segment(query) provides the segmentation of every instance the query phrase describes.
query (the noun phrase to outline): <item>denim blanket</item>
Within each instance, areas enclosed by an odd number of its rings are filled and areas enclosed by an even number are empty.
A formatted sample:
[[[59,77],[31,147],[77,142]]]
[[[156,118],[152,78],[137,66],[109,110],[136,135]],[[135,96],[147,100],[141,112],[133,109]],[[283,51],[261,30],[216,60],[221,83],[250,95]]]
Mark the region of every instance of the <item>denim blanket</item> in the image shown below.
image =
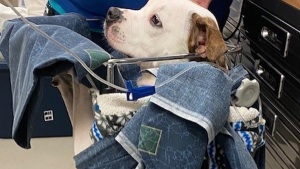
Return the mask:
[[[208,64],[190,63],[182,63],[184,64],[165,65],[161,66],[158,72],[156,83],[156,93],[151,97],[149,105],[145,109],[138,112],[144,115],[133,117],[129,122],[116,138],[116,139],[123,147],[140,165],[144,164],[146,168],[201,168],[206,151],[206,145],[215,139],[220,139],[222,144],[220,146],[224,149],[228,162],[226,168],[232,168],[255,169],[256,165],[240,138],[229,126],[227,122],[229,111],[231,89],[233,85],[232,80],[220,70],[215,68]],[[209,168],[216,168],[212,166]]]
[[[241,138],[228,123],[229,108],[231,91],[235,89],[233,83],[238,83],[246,73],[240,65],[236,69],[241,70],[239,75],[231,71],[229,77],[219,69],[215,68],[209,64],[190,63],[185,63],[162,65],[159,69],[155,87],[157,92],[150,98],[150,102],[137,111],[137,112],[116,136],[109,137],[105,137],[74,157],[77,169],[120,168],[128,169],[135,168],[141,169],[146,168],[194,168],[196,169],[203,168],[218,169],[216,168],[239,169],[254,169],[258,167],[246,147]],[[208,154],[209,162],[204,164],[205,155]],[[262,162],[265,159],[260,158]]]
[[[9,66],[10,70],[11,83],[13,100],[13,113],[14,115],[12,136],[21,147],[30,148],[30,140],[33,128],[33,121],[42,93],[41,94],[40,78],[47,76],[54,76],[71,68],[74,67],[77,80],[80,81],[87,73],[85,69],[67,52],[41,35],[19,19],[6,21],[0,40],[0,50]],[[77,14],[66,14],[64,15],[45,17],[36,17],[28,18],[28,20],[37,25],[43,31],[53,38],[58,41],[80,57],[90,68],[94,69],[101,65],[103,61],[109,60],[108,54],[101,48],[88,39],[90,36],[89,27],[85,19],[81,16]]]

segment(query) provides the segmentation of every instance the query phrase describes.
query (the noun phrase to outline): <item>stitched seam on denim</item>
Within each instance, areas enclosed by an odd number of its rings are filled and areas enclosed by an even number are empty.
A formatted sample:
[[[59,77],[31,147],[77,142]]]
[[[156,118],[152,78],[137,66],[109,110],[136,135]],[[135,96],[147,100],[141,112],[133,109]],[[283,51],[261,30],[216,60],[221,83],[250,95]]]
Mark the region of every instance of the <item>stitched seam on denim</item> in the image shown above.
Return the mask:
[[[158,85],[157,86],[156,88],[163,87],[161,86],[165,85],[170,82],[177,78],[191,69],[200,65],[197,64],[195,65],[194,65],[190,67],[188,67],[188,68],[181,71],[172,77]]]
[[[232,137],[231,133],[224,127],[223,126],[220,132],[221,133],[225,134]]]
[[[120,132],[116,137],[115,139],[128,153],[129,154],[139,163],[142,163],[141,155],[139,154],[137,149],[136,148],[129,140],[125,135],[124,133]]]
[[[170,78],[169,78],[161,83],[161,84],[156,85],[156,88],[162,87],[162,86],[167,84],[174,80],[188,71],[192,69],[201,65],[201,64],[206,65],[204,64],[209,65],[211,64],[206,63],[202,62],[204,63],[199,62],[201,63],[197,63],[196,65],[192,65],[192,66],[185,69],[176,74]],[[202,81],[198,79],[190,78],[192,80],[198,81],[202,82]],[[223,74],[224,72],[219,69],[217,69],[217,71],[221,71]]]
[[[182,118],[196,123],[198,124],[206,130],[208,135],[208,142],[211,142],[213,139],[215,135],[214,128],[210,120],[205,117],[204,116],[193,111],[191,111],[163,97],[158,95],[159,94],[156,94],[151,97],[150,101],[155,104],[165,109]]]
[[[144,169],[145,168],[143,163],[138,163],[138,164],[135,169]]]

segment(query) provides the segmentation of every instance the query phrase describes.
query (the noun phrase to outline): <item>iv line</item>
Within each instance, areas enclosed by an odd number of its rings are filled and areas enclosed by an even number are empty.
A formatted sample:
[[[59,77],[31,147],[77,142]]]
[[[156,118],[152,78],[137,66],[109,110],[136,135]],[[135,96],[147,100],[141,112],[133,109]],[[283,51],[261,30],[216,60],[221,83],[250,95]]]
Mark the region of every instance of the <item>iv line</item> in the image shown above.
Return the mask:
[[[121,91],[127,92],[127,89],[120,87],[114,84],[108,82],[100,77],[91,70],[76,54],[66,47],[59,42],[52,38],[47,34],[41,30],[36,26],[32,23],[30,22],[18,12],[15,8],[8,0],[4,0],[5,3],[20,17],[22,21],[23,21],[33,29],[38,32],[44,37],[53,42],[60,47],[66,51],[74,57],[83,67],[83,68],[87,70],[87,72],[91,74],[94,78],[108,86],[109,86]],[[107,54],[111,56],[111,55],[106,52]]]

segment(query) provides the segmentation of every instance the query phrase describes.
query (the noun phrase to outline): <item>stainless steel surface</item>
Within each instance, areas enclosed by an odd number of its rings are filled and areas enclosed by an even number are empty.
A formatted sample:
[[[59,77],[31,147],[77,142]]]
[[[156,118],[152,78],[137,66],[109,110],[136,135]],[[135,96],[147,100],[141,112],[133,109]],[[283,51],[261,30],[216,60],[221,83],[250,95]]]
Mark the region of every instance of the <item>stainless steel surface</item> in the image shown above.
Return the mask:
[[[136,64],[144,62],[162,61],[168,60],[185,59],[190,59],[200,57],[194,53],[190,53],[192,54],[182,54],[166,56],[157,57],[153,57],[137,58],[130,58],[114,59],[110,59],[107,63],[108,65],[125,64]]]
[[[129,58],[115,59],[111,59],[106,63],[105,63],[107,66],[107,78],[106,80],[111,83],[114,84],[115,80],[114,78],[115,68],[116,65],[129,64],[138,64],[144,62],[163,61],[167,60],[186,59],[190,59],[200,57],[194,53],[189,53],[191,54],[185,54],[173,55],[160,57],[156,57],[138,58]],[[108,86],[106,89],[107,90],[111,90],[112,88]]]
[[[107,68],[107,75],[106,80],[109,82],[114,84],[115,80],[114,78],[115,68],[116,65],[129,64],[137,64],[145,62],[164,61],[169,60],[188,59],[198,58],[199,56],[195,53],[191,53],[187,54],[182,54],[165,56],[157,57],[137,58],[129,58],[115,59],[111,59],[106,63],[105,64]],[[225,54],[226,57],[231,60],[229,67],[238,64],[236,63],[240,63],[241,59],[240,60],[241,55],[242,47],[238,45],[230,44],[232,43],[227,43],[228,50]],[[109,90],[113,88],[109,87],[109,85],[106,89]]]
[[[107,64],[107,81],[113,84],[114,84],[114,68],[115,64],[114,63],[111,63]],[[109,90],[111,87],[108,87]]]
[[[199,56],[195,53],[190,53],[186,54],[181,54],[165,56],[153,57],[135,58],[130,58],[114,59],[110,59],[107,63],[107,65],[126,64],[136,64],[144,62],[163,61],[170,60],[185,59],[189,59],[198,58]],[[228,50],[224,55],[238,52],[241,52],[242,48],[241,46],[231,44],[227,44]]]

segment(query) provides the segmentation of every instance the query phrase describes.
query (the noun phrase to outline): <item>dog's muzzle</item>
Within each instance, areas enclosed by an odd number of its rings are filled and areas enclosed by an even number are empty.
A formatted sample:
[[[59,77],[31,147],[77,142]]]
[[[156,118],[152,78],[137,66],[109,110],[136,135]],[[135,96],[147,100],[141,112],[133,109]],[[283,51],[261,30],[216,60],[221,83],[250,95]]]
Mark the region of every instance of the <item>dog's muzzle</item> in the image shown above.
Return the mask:
[[[122,18],[122,11],[115,7],[110,7],[107,13],[106,18],[106,22],[108,25],[118,21]]]

